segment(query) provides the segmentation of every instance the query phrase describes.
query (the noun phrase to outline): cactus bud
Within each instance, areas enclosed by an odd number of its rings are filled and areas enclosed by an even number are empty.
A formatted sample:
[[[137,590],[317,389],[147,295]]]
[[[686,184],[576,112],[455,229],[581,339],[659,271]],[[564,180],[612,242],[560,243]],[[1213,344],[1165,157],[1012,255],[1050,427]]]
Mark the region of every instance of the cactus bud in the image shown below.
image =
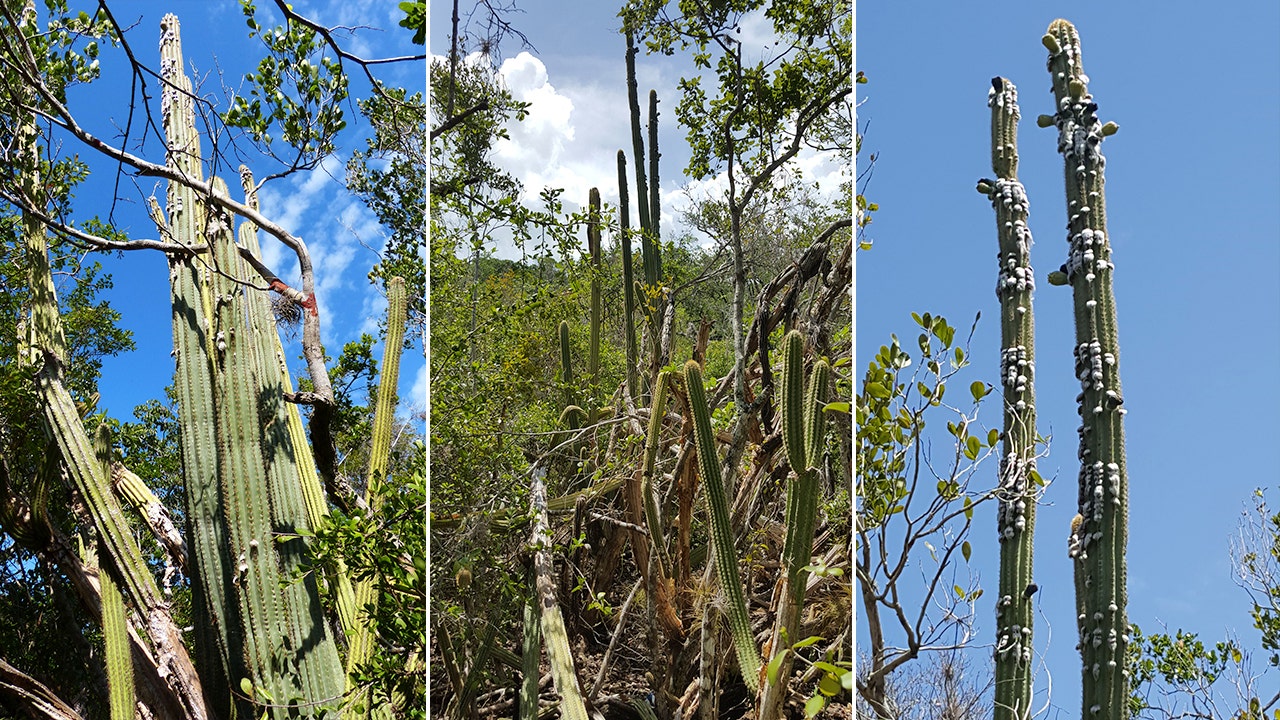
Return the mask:
[[[1037,117],[1037,126],[1043,128],[1047,128],[1055,125],[1056,121],[1055,117],[1047,114],[1042,114]]]
[[[1051,34],[1045,34],[1041,40],[1043,45],[1044,45],[1051,55],[1056,55],[1061,52],[1061,48],[1056,38]]]
[[[1102,126],[1100,132],[1103,137],[1108,137],[1117,133],[1118,131],[1118,124],[1114,122],[1109,121]]]

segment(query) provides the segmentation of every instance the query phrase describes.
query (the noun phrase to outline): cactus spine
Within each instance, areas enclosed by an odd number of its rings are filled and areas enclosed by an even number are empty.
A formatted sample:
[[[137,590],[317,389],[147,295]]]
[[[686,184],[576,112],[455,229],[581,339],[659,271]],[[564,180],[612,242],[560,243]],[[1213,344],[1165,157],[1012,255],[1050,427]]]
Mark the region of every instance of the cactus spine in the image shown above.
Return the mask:
[[[1051,118],[1058,131],[1058,149],[1065,161],[1069,254],[1062,271],[1073,287],[1076,333],[1075,370],[1083,388],[1078,398],[1080,416],[1079,524],[1073,527],[1068,549],[1074,563],[1083,692],[1082,714],[1087,718],[1123,718],[1127,716],[1128,680],[1125,663],[1129,634],[1126,612],[1127,479],[1122,421],[1124,412],[1118,368],[1118,344],[1111,253],[1105,215],[1103,138],[1115,132],[1115,123],[1101,124],[1083,68],[1079,35],[1072,24],[1060,18],[1051,24],[1043,42],[1048,49],[1056,111]]]
[[[999,245],[997,295],[1001,304],[1001,375],[1004,392],[1003,453],[998,472],[997,528],[1000,545],[999,596],[996,605],[995,693],[994,716],[998,720],[1024,720],[1031,715],[1032,688],[1033,618],[1032,587],[1034,523],[1038,488],[1031,478],[1035,470],[1034,329],[1032,298],[1035,287],[1029,252],[1033,241],[1027,223],[1029,207],[1025,189],[1017,178],[1017,124],[1020,118],[1015,85],[1007,79],[995,77],[988,95],[988,104],[992,111],[992,165],[996,180],[979,180],[979,191],[988,196],[995,211]]]
[[[727,495],[722,480],[720,468],[700,366],[696,361],[691,360],[686,363],[684,371],[687,395],[694,424],[698,461],[706,493],[711,523],[712,549],[720,583],[725,596],[731,631],[743,680],[753,693],[759,690],[760,657],[755,643],[738,568],[738,562],[730,520]]]
[[[829,365],[821,359],[815,363],[807,391],[804,384],[804,344],[802,334],[793,329],[784,338],[782,352],[783,371],[780,376],[781,420],[784,443],[794,476],[788,485],[786,508],[787,531],[783,552],[784,577],[777,598],[777,616],[770,646],[772,655],[768,666],[767,683],[762,692],[760,703],[762,720],[780,717],[789,682],[792,656],[788,648],[796,642],[807,581],[804,568],[810,563],[818,500],[818,467],[821,461],[825,428],[823,408],[827,397],[831,373]]]

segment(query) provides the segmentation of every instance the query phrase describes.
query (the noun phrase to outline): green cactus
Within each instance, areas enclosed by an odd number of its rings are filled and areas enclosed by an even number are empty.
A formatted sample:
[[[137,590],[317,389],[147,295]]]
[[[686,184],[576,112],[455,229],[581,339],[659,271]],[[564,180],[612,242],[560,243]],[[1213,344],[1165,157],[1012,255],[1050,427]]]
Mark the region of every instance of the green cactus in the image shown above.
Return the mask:
[[[99,578],[101,590],[102,628],[111,720],[132,720],[135,715],[135,690],[127,615],[122,595],[110,572],[99,571]],[[94,442],[94,448],[97,461],[105,476],[110,477],[112,461],[112,440],[110,426],[104,423],[98,426]]]
[[[202,182],[198,135],[195,131],[189,80],[184,75],[177,18],[167,14],[162,21],[161,47],[164,88],[162,103],[170,166],[188,177],[190,183],[169,183],[169,217],[161,232],[194,249],[207,245],[218,273],[207,274],[208,258],[171,257],[177,387],[182,428],[197,617],[218,630],[195,638],[217,684],[208,691],[213,704],[247,715],[261,715],[235,688],[249,686],[272,698],[267,713],[272,717],[322,717],[332,714],[343,693],[343,669],[322,611],[315,574],[300,572],[307,563],[308,514],[297,457],[308,449],[294,445],[277,354],[279,341],[265,296],[235,280],[251,276],[231,233],[232,220],[188,187]],[[209,185],[214,194],[226,196],[226,184],[215,178]]]
[[[787,535],[784,542],[783,565],[785,576],[777,607],[777,615],[772,637],[766,684],[760,697],[761,719],[765,720],[780,717],[789,682],[792,654],[787,650],[797,641],[807,579],[804,568],[810,563],[818,500],[818,466],[821,461],[825,428],[823,407],[828,393],[831,374],[830,366],[823,360],[815,362],[807,393],[804,384],[804,341],[799,330],[793,330],[784,337],[782,352],[783,371],[779,377],[780,415],[784,443],[794,476],[788,485],[786,508]]]
[[[703,385],[701,369],[697,361],[689,360],[685,366],[684,373],[690,412],[693,418],[699,467],[706,493],[709,512],[715,564],[726,601],[726,608],[742,678],[753,694],[759,690],[760,657],[751,628],[749,614],[738,569],[738,562],[729,514],[728,499],[723,483],[710,420],[710,410]]]
[[[633,400],[639,396],[638,357],[634,322],[635,304],[635,283],[634,279],[629,216],[629,199],[626,175],[626,160],[624,151],[619,150],[617,158],[619,189],[619,235],[622,247],[624,306],[624,328],[627,364],[627,390]]]
[[[588,424],[594,425],[599,418],[599,409],[596,400],[599,384],[599,376],[602,318],[602,293],[601,284],[603,268],[602,248],[600,226],[600,197],[598,189],[593,187],[589,193],[589,218],[587,231],[591,270],[590,291],[590,331],[588,369],[592,401],[589,406],[588,417]]]
[[[573,383],[571,359],[570,332],[570,327],[567,320],[562,320],[558,328],[562,373],[562,381],[564,388],[566,406],[576,405],[573,389]]]
[[[392,276],[387,285],[387,333],[384,339],[384,352],[374,418],[365,498],[371,512],[377,513],[388,469],[399,378],[399,367],[407,318],[407,303],[404,279]],[[348,691],[355,687],[352,679],[361,664],[367,662],[372,655],[374,638],[368,624],[357,624],[350,635],[350,641],[346,664]],[[355,606],[366,612],[375,612],[378,604],[378,591],[373,579],[366,579],[357,583],[354,588]],[[365,701],[353,703],[356,717],[391,717],[392,708],[388,706],[374,707],[362,690],[356,699]]]
[[[662,371],[655,381],[650,412],[650,421],[645,446],[643,468],[643,485],[642,489],[645,519],[649,529],[652,542],[657,549],[658,573],[660,580],[669,577],[672,565],[664,540],[664,529],[659,516],[654,486],[654,480],[656,472],[656,461],[666,399],[666,393],[670,380],[670,371]]]
[[[630,113],[637,194],[638,220],[641,229],[642,259],[644,277],[642,307],[648,322],[651,355],[646,380],[652,381],[665,360],[661,356],[661,327],[665,310],[661,288],[662,278],[660,251],[660,197],[658,177],[658,161],[660,156],[657,144],[657,98],[655,90],[650,92],[649,123],[648,132],[649,178],[645,172],[646,151],[642,129],[635,64],[637,50],[632,32],[626,33],[627,44],[626,63],[628,98]]]
[[[306,509],[307,522],[312,527],[318,528],[326,521],[330,513],[321,481],[310,453],[302,452],[296,455],[300,489]],[[336,569],[330,578],[336,592],[335,603],[341,626],[347,632],[353,631],[361,625],[357,617],[358,607],[350,574],[346,570],[345,563],[339,558],[336,563]],[[283,346],[278,332],[267,332],[268,339],[255,345],[265,366],[275,364],[284,393],[292,393],[294,389],[286,363]],[[283,407],[283,422],[287,428],[290,443],[297,448],[307,448],[307,438],[297,404],[287,403]],[[261,258],[257,227],[251,223],[242,223],[237,232],[243,255],[247,253],[245,260]],[[246,205],[257,211],[258,201],[254,179],[250,170],[242,165],[239,170]],[[269,300],[263,294],[254,294],[248,300],[253,303],[258,317],[265,317],[272,312]]]
[[[133,720],[136,711],[132,662],[125,608],[119,589],[108,573],[100,574],[102,602],[102,627],[105,649],[105,661],[109,691],[110,720]]]
[[[1068,549],[1074,563],[1080,652],[1082,657],[1083,718],[1123,718],[1127,716],[1128,678],[1125,670],[1129,631],[1126,615],[1127,480],[1122,419],[1124,412],[1118,365],[1119,356],[1110,241],[1106,226],[1102,140],[1116,131],[1115,123],[1102,124],[1083,69],[1079,34],[1070,22],[1055,19],[1044,38],[1057,110],[1050,120],[1059,132],[1058,148],[1065,161],[1069,245],[1068,260],[1060,270],[1073,287],[1076,332],[1075,371],[1083,387],[1078,399],[1082,424],[1080,428],[1079,523],[1074,523]]]
[[[995,696],[994,713],[995,720],[1023,720],[1031,716],[1033,627],[1033,536],[1038,484],[1034,483],[1036,430],[1034,387],[1034,326],[1032,300],[1034,284],[1029,252],[1033,240],[1027,225],[1029,205],[1024,188],[1017,178],[1017,124],[1020,116],[1015,85],[998,76],[992,80],[988,103],[992,110],[992,165],[997,179],[979,181],[979,191],[988,196],[995,210],[999,242],[997,295],[1001,303],[1001,374],[1004,390],[1003,457],[999,469],[997,524],[1000,547],[999,597],[996,604]]]

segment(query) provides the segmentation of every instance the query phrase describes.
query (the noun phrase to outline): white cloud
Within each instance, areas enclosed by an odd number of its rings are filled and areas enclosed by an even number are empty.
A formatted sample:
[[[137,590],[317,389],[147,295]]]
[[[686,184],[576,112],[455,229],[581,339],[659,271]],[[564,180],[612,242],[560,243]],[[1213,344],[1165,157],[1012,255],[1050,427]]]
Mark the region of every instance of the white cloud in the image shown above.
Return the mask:
[[[509,138],[502,140],[495,147],[496,160],[524,182],[527,196],[536,197],[544,186],[555,186],[553,178],[560,174],[562,156],[566,146],[574,140],[575,131],[572,121],[574,102],[560,93],[549,82],[546,68],[541,61],[527,52],[521,52],[516,57],[505,60],[499,71],[502,81],[517,101],[530,103],[528,115],[524,121],[510,123],[508,127]]]

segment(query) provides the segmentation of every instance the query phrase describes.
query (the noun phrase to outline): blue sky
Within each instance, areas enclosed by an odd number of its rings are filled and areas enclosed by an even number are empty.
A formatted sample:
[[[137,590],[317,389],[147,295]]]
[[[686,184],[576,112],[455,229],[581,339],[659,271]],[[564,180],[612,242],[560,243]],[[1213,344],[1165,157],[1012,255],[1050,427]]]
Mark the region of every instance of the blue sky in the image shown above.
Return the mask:
[[[365,279],[389,235],[373,214],[341,185],[350,151],[362,148],[370,130],[352,102],[344,108],[349,128],[340,136],[338,153],[319,169],[270,182],[260,192],[263,212],[306,241],[316,263],[323,338],[328,353],[336,359],[343,345],[366,332],[378,336],[377,323],[385,316],[386,298]],[[132,419],[132,408],[150,398],[159,398],[172,377],[171,330],[166,261],[161,254],[135,250],[119,258],[101,257],[104,267],[114,276],[115,288],[104,295],[122,315],[121,325],[133,331],[137,350],[104,361],[99,408],[123,419]],[[220,110],[228,107],[224,85],[234,91],[266,52],[259,39],[250,39],[240,4],[231,0],[203,3],[112,2],[110,6],[140,61],[158,69],[159,20],[166,11],[178,13],[187,68],[202,95],[214,101]],[[395,25],[402,16],[393,2],[314,0],[293,3],[296,10],[324,25],[369,26],[344,39],[349,50],[367,58],[420,54],[423,49],[410,43],[411,33]],[[71,89],[70,108],[90,131],[110,140],[128,115],[129,75],[123,51],[104,45],[101,59],[102,77],[90,85]],[[80,153],[93,170],[90,179],[78,190],[75,209],[79,218],[110,212],[116,167],[82,148],[69,145],[63,149]],[[113,217],[117,227],[138,238],[154,238],[157,232],[143,209],[154,184],[140,180],[136,187],[127,176],[121,182]],[[409,350],[401,360],[400,416],[425,409],[425,363],[420,351]],[[421,62],[381,66],[377,73],[389,83],[415,90],[425,89],[425,67]],[[297,264],[291,253],[271,238],[262,239],[265,260],[286,282],[297,283]],[[246,142],[244,159],[259,179],[280,168],[256,155]],[[357,67],[348,67],[353,98],[366,96],[369,85]],[[306,372],[296,340],[286,351],[294,377]],[[158,163],[164,158],[154,135],[142,149],[133,151]],[[263,26],[276,23],[270,3],[258,2]],[[147,85],[158,108],[158,82],[152,77]],[[73,9],[94,10],[94,3],[72,3]],[[154,187],[163,204],[164,185]],[[375,357],[381,359],[381,344],[375,348]],[[235,175],[228,182],[238,192]]]
[[[1084,64],[1102,121],[1117,121],[1121,132],[1105,141],[1108,225],[1113,244],[1129,479],[1128,617],[1147,633],[1182,628],[1218,641],[1229,629],[1257,648],[1245,594],[1233,584],[1227,546],[1253,488],[1280,486],[1280,378],[1280,135],[1280,43],[1280,6],[1273,2],[1139,4],[1081,3],[1006,3],[979,13],[960,3],[860,3],[856,29],[856,65],[871,81],[859,87],[858,123],[865,130],[863,156],[878,155],[867,197],[881,207],[869,229],[875,247],[857,257],[856,366],[862,370],[893,332],[918,356],[911,311],[945,315],[964,334],[977,311],[982,312],[964,381],[997,382],[999,346],[994,216],[990,203],[973,189],[978,177],[991,177],[988,90],[997,74],[1014,81],[1020,93],[1019,175],[1029,194],[1035,277],[1038,430],[1053,437],[1052,454],[1038,465],[1043,476],[1055,479],[1037,516],[1036,577],[1041,587],[1035,645],[1052,677],[1052,717],[1078,715],[1080,698],[1071,573],[1065,545],[1076,506],[1076,406],[1071,354],[1073,335],[1070,290],[1049,286],[1043,278],[1065,260],[1065,198],[1055,130],[1036,128],[1035,116],[1053,111],[1042,36],[1051,20],[1062,16],[1076,24],[1082,39]],[[976,615],[980,642],[992,642],[996,572],[994,506],[975,517],[974,566],[986,591]],[[979,483],[994,483],[995,465],[989,464]],[[1041,667],[1035,683],[1042,694],[1049,679]],[[985,410],[987,423],[999,424],[997,407]],[[989,646],[977,659],[989,663]]]

